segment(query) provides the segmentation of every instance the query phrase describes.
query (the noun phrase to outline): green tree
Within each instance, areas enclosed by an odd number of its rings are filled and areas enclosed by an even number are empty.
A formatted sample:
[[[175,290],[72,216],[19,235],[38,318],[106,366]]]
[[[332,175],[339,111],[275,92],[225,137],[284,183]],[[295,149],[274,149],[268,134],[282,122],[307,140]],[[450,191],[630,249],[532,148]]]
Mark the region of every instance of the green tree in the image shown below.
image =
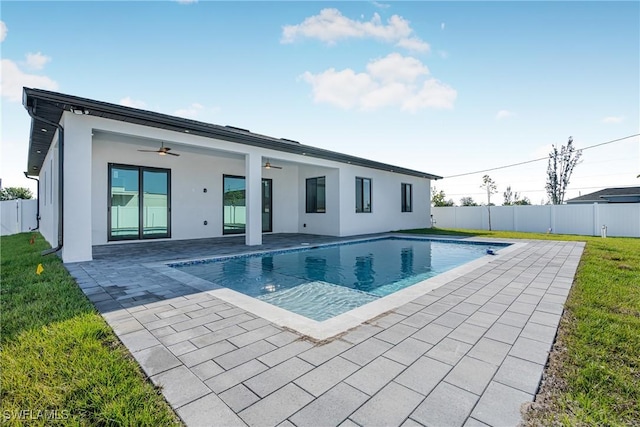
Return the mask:
[[[511,186],[507,186],[506,190],[503,194],[504,199],[503,206],[518,205],[531,205],[531,202],[529,198],[525,196],[523,199],[520,199],[520,195],[518,192],[512,193]]]
[[[478,206],[478,204],[474,201],[472,197],[464,197],[460,199],[461,206]]]
[[[574,146],[571,135],[566,146],[562,145],[559,151],[555,144],[549,156],[547,172],[547,178],[546,189],[549,199],[552,204],[562,204],[568,187],[571,175],[582,154],[582,150],[576,150]]]
[[[432,189],[432,202],[434,207],[450,207],[455,205],[452,199],[447,200],[444,190],[437,191],[435,185]]]
[[[24,199],[32,199],[33,195],[30,189],[23,187],[8,187],[0,190],[0,200],[5,201],[5,200]]]
[[[525,196],[523,199],[518,199],[514,200],[513,205],[530,205],[532,204],[529,198]]]
[[[482,179],[482,183],[480,187],[486,189],[487,193],[488,220],[489,230],[493,229],[492,228],[491,223],[491,210],[490,208],[492,204],[490,198],[491,198],[491,194],[495,194],[497,191],[497,187],[495,183],[492,178],[488,175],[484,175]]]

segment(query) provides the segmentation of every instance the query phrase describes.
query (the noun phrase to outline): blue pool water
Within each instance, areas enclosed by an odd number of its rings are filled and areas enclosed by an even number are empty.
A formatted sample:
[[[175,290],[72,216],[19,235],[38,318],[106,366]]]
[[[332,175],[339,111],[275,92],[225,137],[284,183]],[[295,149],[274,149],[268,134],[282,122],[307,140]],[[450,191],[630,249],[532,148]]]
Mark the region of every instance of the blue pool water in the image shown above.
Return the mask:
[[[325,320],[432,277],[485,255],[488,249],[504,245],[393,237],[366,241],[317,247],[171,264],[169,266],[216,284],[242,293],[318,321]]]

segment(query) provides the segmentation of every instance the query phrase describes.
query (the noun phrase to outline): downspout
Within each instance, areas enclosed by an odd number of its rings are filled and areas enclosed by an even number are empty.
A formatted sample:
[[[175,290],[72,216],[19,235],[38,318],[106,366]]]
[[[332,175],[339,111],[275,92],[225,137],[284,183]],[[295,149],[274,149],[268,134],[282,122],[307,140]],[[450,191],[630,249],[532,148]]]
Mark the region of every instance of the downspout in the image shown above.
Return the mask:
[[[55,253],[61,250],[63,246],[63,215],[64,211],[63,207],[64,197],[63,199],[64,179],[64,161],[64,130],[62,125],[35,115],[35,106],[30,107],[26,107],[28,114],[34,119],[56,127],[58,128],[58,176],[59,180],[58,191],[58,242],[56,247],[46,250],[41,253],[43,256]],[[33,102],[37,103],[37,99]]]
[[[37,193],[36,197],[38,202],[37,203],[37,210],[36,214],[37,224],[36,228],[35,228],[30,231],[34,231],[39,230],[40,222],[40,183],[38,178],[35,178],[28,175],[28,172],[24,172],[25,177],[29,179],[35,180],[37,183]]]

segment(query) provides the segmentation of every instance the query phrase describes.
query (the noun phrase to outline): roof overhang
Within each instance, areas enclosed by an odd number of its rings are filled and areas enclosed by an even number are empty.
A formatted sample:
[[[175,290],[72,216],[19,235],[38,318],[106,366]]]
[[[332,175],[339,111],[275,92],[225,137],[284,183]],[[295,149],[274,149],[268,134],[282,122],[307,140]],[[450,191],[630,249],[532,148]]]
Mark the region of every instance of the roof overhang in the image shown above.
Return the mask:
[[[391,165],[310,146],[286,139],[269,137],[233,127],[216,125],[154,112],[53,92],[25,87],[23,94],[23,106],[28,109],[33,108],[35,115],[58,124],[64,111],[77,112],[88,115],[167,130],[221,140],[268,149],[381,170],[428,179],[442,179],[441,176]],[[30,175],[38,175],[57,129],[53,126],[32,118],[28,160],[28,170]]]

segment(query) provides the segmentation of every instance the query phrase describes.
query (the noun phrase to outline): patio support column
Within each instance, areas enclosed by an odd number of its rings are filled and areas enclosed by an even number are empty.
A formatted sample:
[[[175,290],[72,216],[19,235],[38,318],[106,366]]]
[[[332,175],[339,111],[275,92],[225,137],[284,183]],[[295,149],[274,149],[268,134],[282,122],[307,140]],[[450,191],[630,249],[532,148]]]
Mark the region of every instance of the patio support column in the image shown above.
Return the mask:
[[[63,116],[63,125],[65,129],[64,152],[64,215],[63,220],[64,242],[61,254],[63,262],[76,262],[92,260],[92,196],[91,192],[92,172],[92,128],[89,117],[75,115],[66,111]]]
[[[254,153],[249,153],[245,155],[245,170],[246,176],[245,181],[246,187],[245,191],[246,205],[246,226],[245,243],[250,246],[262,244],[262,202],[261,198],[262,194],[262,175],[261,166],[262,156]]]

